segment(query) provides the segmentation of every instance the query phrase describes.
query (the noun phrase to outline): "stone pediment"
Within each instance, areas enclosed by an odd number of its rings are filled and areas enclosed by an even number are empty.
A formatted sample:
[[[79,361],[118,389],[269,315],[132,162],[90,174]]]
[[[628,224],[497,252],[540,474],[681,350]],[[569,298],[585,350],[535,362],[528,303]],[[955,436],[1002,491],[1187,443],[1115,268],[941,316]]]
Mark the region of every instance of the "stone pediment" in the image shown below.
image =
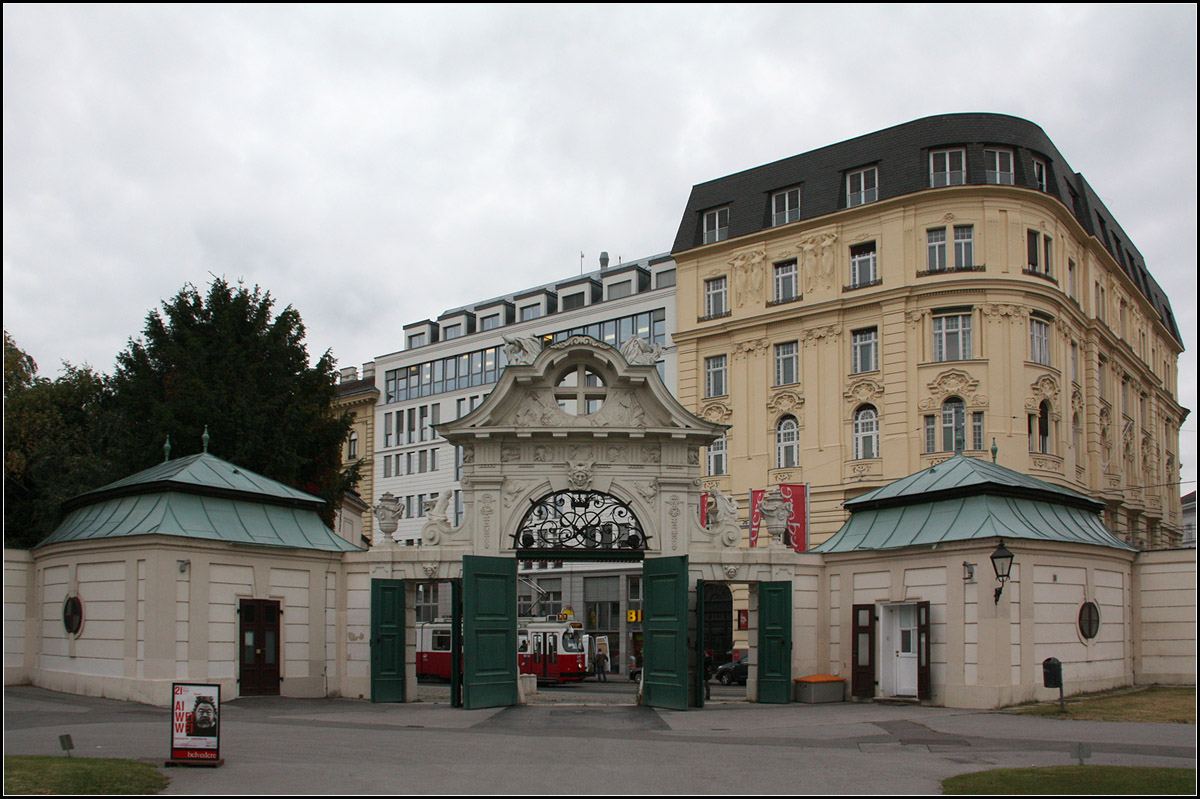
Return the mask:
[[[578,336],[543,348],[530,363],[509,363],[496,386],[481,405],[462,418],[436,426],[439,434],[456,444],[462,440],[514,433],[523,436],[541,432],[591,431],[596,434],[625,434],[641,438],[649,435],[698,436],[700,446],[723,433],[725,426],[696,416],[683,407],[665,387],[655,366],[639,355],[648,348],[625,346],[626,354],[587,336]],[[625,355],[631,356],[636,363],[630,364]]]

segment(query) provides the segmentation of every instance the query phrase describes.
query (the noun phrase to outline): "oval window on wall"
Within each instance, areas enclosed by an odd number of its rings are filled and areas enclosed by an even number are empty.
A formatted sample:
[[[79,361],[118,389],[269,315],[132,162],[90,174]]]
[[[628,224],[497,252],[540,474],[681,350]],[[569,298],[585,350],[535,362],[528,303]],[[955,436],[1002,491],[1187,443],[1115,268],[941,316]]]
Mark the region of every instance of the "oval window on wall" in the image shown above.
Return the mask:
[[[1078,620],[1079,630],[1083,638],[1087,640],[1094,639],[1098,632],[1099,620],[1099,609],[1095,602],[1087,601],[1080,608]]]
[[[83,619],[83,615],[82,602],[78,596],[70,596],[64,601],[63,612],[63,620],[64,626],[67,632],[72,635],[77,634],[81,630]]]

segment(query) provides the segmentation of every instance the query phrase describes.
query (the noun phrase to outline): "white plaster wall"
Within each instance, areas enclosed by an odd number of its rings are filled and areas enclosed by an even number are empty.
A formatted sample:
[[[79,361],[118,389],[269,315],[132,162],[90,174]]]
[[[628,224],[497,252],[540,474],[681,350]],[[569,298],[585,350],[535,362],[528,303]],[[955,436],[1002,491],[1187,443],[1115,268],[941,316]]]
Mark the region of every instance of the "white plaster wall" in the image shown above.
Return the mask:
[[[28,551],[5,549],[4,554],[4,685],[26,683],[30,678],[29,659],[36,647],[36,639],[32,636],[36,626],[29,620],[33,598],[33,578],[32,557]]]
[[[42,571],[40,577],[40,591],[41,601],[37,608],[42,648],[40,657],[35,657],[35,664],[42,669],[57,670],[67,670],[71,669],[69,638],[62,624],[62,605],[68,594],[70,578],[70,569],[65,565],[48,567]],[[88,612],[85,604],[84,613]]]
[[[792,674],[795,679],[824,670],[818,664],[819,654],[816,650],[816,645],[819,640],[820,610],[820,578],[818,573],[797,575],[793,580],[792,611],[793,643]]]
[[[1138,659],[1135,669],[1135,681],[1139,684],[1161,683],[1194,685],[1196,681],[1197,578],[1196,569],[1196,549],[1184,549],[1140,553],[1134,568],[1137,588],[1134,605],[1137,610],[1134,625],[1139,644]]]
[[[254,590],[254,570],[252,566],[230,563],[213,562],[210,567],[208,643],[209,678],[215,680],[224,679],[231,680],[237,678],[237,608],[239,599],[256,597]]]
[[[282,613],[280,636],[281,674],[287,680],[310,676],[309,659],[310,636],[309,631],[309,571],[305,569],[271,568],[269,598],[279,600]]]

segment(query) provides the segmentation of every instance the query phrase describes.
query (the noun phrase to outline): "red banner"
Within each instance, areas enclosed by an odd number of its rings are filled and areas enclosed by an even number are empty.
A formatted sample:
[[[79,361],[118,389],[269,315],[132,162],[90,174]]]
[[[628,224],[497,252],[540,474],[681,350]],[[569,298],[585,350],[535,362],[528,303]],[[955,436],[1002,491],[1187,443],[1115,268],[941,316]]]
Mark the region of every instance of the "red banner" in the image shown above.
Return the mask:
[[[700,524],[702,528],[707,528],[707,515],[708,495],[707,491],[700,494],[700,506],[699,510]]]
[[[756,547],[761,524],[761,503],[765,494],[765,490],[750,490],[750,497],[749,528],[749,544],[751,548]]]
[[[789,503],[791,509],[789,515],[787,527],[789,539],[789,546],[798,552],[806,552],[808,541],[809,492],[807,484],[780,484],[779,488],[783,500]]]

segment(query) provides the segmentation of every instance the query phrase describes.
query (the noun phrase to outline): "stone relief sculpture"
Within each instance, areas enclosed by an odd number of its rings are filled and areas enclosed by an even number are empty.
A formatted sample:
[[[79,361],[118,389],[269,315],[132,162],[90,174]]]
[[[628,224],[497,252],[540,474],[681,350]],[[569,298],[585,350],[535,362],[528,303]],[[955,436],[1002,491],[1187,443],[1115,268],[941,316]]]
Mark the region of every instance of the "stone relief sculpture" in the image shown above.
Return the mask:
[[[621,354],[630,365],[653,365],[662,357],[663,349],[661,344],[649,342],[640,336],[635,336],[625,341],[621,348]]]
[[[580,460],[578,461],[568,461],[568,481],[573,489],[580,491],[588,490],[591,485],[593,477],[593,462],[589,460],[586,461]]]
[[[532,363],[542,349],[542,343],[540,339],[533,337],[523,337],[517,336],[511,337],[506,335],[502,336],[504,343],[504,349],[509,363],[515,365],[524,365]]]
[[[804,279],[804,290],[806,294],[818,289],[829,289],[833,287],[835,270],[834,245],[838,238],[837,233],[827,232],[810,237],[800,242],[798,246],[801,256]]]
[[[748,301],[758,302],[762,299],[766,255],[764,250],[760,249],[738,253],[729,263],[732,269],[736,306],[741,307]]]

